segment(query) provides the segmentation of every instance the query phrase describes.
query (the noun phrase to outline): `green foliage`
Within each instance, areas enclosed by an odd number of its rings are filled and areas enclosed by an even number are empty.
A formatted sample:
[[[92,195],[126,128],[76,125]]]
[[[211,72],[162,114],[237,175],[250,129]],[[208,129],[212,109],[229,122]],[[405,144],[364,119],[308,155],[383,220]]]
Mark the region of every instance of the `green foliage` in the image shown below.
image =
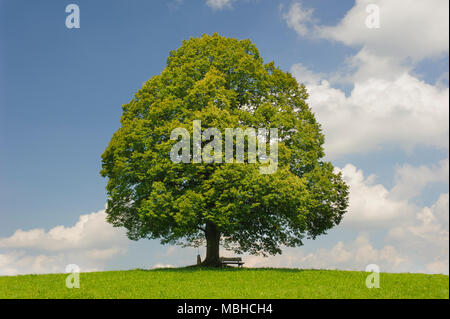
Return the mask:
[[[136,240],[142,238],[161,239],[162,243],[176,243],[198,246],[204,239],[206,221],[217,226],[224,246],[238,253],[265,254],[281,254],[280,245],[301,246],[303,238],[315,238],[339,223],[347,207],[348,190],[340,175],[335,173],[330,163],[322,161],[324,137],[314,115],[306,102],[308,96],[304,86],[298,84],[294,77],[276,67],[273,62],[264,64],[256,47],[248,40],[240,41],[215,35],[185,40],[179,49],[171,52],[164,70],[147,81],[128,104],[124,105],[121,126],[113,136],[102,157],[102,176],[108,177],[107,191],[109,196],[107,209],[108,221],[114,225],[126,227],[129,238]],[[175,141],[169,139],[171,131],[178,127],[186,128],[192,136],[192,122],[201,119],[203,128],[214,127],[224,132],[225,128],[279,128],[279,159],[277,173],[261,176],[258,167],[263,164],[173,163],[168,155]]]
[[[0,299],[17,298],[99,298],[103,299],[130,298],[142,299],[157,298],[195,299],[200,298],[229,299],[238,298],[242,299],[303,298],[309,299],[322,298],[334,298],[347,299],[351,298],[368,299],[374,298],[395,299],[412,298],[416,299],[435,298],[449,299],[449,277],[445,275],[403,274],[380,273],[380,288],[366,289],[365,282],[368,272],[319,270],[281,269],[243,269],[229,268],[219,269],[197,268],[180,268],[178,269],[167,269],[97,272],[80,274],[80,288],[68,289],[65,285],[67,274],[11,276],[0,277]]]

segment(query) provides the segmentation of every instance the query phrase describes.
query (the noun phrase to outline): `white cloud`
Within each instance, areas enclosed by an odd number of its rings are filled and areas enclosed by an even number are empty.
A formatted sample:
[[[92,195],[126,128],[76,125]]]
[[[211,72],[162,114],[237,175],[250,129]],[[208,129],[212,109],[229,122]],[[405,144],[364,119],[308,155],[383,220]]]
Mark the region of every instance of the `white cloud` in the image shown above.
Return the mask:
[[[247,256],[244,264],[248,267],[275,267],[296,268],[309,269],[307,268],[320,269],[329,269],[352,270],[364,271],[366,266],[370,264],[376,264],[380,266],[380,271],[391,272],[404,272],[408,270],[410,266],[410,262],[408,258],[399,253],[393,246],[387,245],[380,249],[376,249],[370,242],[369,236],[361,232],[354,241],[345,243],[341,241],[337,242],[334,246],[328,249],[321,248],[311,252],[303,251],[302,248],[298,249],[285,249],[281,255],[266,258],[258,256]]]
[[[364,177],[363,171],[357,169],[351,164],[346,165],[341,171],[344,178],[350,187],[350,199],[348,212],[345,216],[341,227],[347,227],[359,229],[377,229],[387,231],[388,235],[384,239],[390,247],[395,247],[395,251],[400,251],[401,255],[392,253],[391,258],[407,259],[414,263],[405,268],[409,271],[420,271],[436,273],[448,273],[449,255],[449,193],[441,194],[436,202],[430,207],[419,207],[410,201],[421,194],[425,187],[433,183],[448,182],[448,159],[440,161],[439,165],[413,167],[407,164],[396,169],[396,183],[390,191],[382,185],[374,183],[375,176]],[[410,268],[414,266],[422,265],[421,269],[415,268]]]
[[[449,121],[449,89],[441,84],[431,85],[412,75],[415,63],[425,58],[448,54],[448,0],[438,0],[417,3],[410,0],[391,1],[387,0],[373,1],[359,0],[336,26],[320,26],[314,18],[312,9],[306,9],[298,2],[293,3],[290,8],[283,16],[288,26],[294,29],[299,35],[338,40],[347,45],[359,47],[360,51],[345,61],[343,69],[332,74],[316,74],[301,64],[294,65],[291,70],[299,82],[305,83],[310,94],[309,104],[323,126],[326,138],[326,153],[332,158],[354,153],[365,153],[380,149],[385,146],[395,146],[408,150],[422,146],[430,146],[440,149],[448,149]],[[379,5],[381,17],[381,26],[378,30],[366,28],[365,21],[367,17],[366,6],[373,3]],[[349,95],[331,85],[337,82],[352,84],[353,88]]]
[[[12,252],[0,253],[0,275],[13,275],[35,273],[63,273],[65,270],[65,266],[70,262],[64,263],[64,256],[60,254],[48,256],[49,255],[36,255],[34,256],[28,255],[23,251],[10,251]]]
[[[379,56],[369,52],[366,48],[362,48],[358,53],[351,57],[347,58],[345,67],[348,69],[338,75],[341,79],[338,78],[336,82],[351,83],[359,83],[364,82],[372,78],[378,79],[382,79],[393,82],[402,75],[411,73],[414,67],[409,62],[396,57],[386,56]]]
[[[439,199],[430,207],[419,207],[413,204],[409,200],[415,197],[419,189],[423,190],[425,184],[419,179],[410,179],[410,183],[417,185],[403,190],[401,198],[397,198],[393,195],[404,185],[404,175],[408,179],[413,170],[417,170],[419,176],[426,171],[432,176],[436,177],[448,164],[448,159],[428,168],[423,166],[413,167],[408,165],[397,168],[397,175],[402,177],[397,179],[397,183],[390,191],[381,184],[375,184],[375,175],[365,177],[363,172],[350,164],[339,170],[350,187],[350,201],[348,211],[339,227],[347,232],[356,229],[359,233],[354,241],[339,241],[329,248],[323,248],[311,250],[307,243],[305,247],[283,249],[283,254],[267,258],[256,256],[245,256],[246,267],[289,267],[358,270],[363,271],[368,264],[378,264],[383,272],[407,272],[448,273],[449,257],[449,197],[448,193],[440,195]],[[374,237],[382,240],[385,244],[378,248],[372,243],[368,235],[361,230],[373,231]],[[430,177],[426,179],[426,185],[440,181],[442,179]],[[405,168],[409,171],[406,175]]]
[[[222,9],[231,7],[231,4],[232,0],[206,0],[206,4],[210,7],[215,10],[220,10]]]
[[[441,194],[435,204],[430,207],[426,207],[417,212],[414,219],[408,220],[403,223],[392,228],[389,233],[387,239],[398,247],[403,251],[407,251],[412,255],[420,262],[426,264],[424,271],[443,273],[448,273],[449,261],[449,193]]]
[[[125,235],[123,229],[114,228],[105,221],[106,214],[103,209],[102,211],[97,212],[80,216],[76,224],[72,227],[56,226],[48,231],[41,229],[34,229],[26,231],[19,229],[11,236],[6,238],[0,238],[0,248],[25,248],[38,249],[50,251],[58,251],[70,249],[88,249],[92,247],[109,247],[114,244],[121,243],[122,239]]]
[[[434,57],[448,52],[449,46],[449,2],[445,0],[419,1],[407,0],[357,0],[354,5],[341,20],[337,25],[331,26],[319,25],[312,16],[313,10],[305,7],[299,2],[294,2],[288,11],[282,15],[287,24],[300,35],[339,41],[347,45],[366,50],[369,54],[381,57],[394,57],[398,59],[410,59],[413,63],[428,57]],[[380,28],[368,28],[365,22],[370,13],[366,11],[367,5],[378,5],[380,16]]]
[[[350,187],[349,206],[348,211],[344,216],[342,225],[352,227],[358,229],[366,229],[380,227],[387,227],[395,222],[399,222],[414,212],[415,207],[406,201],[402,200],[396,200],[392,198],[390,191],[380,184],[376,184],[374,175],[365,177],[363,171],[357,169],[353,164],[348,164],[342,169],[337,169],[343,173],[343,178]]]
[[[154,265],[150,268],[153,269],[169,268],[174,268],[176,267],[170,264],[168,264],[158,263]]]
[[[290,72],[296,77],[298,81],[306,85],[320,85],[322,79],[324,79],[326,75],[322,73],[316,73],[312,71],[305,66],[300,63],[299,63],[292,66]]]
[[[429,207],[421,208],[411,202],[412,199],[421,194],[425,187],[437,183],[448,181],[448,158],[439,162],[439,165],[425,166],[421,166],[415,167],[407,164],[397,168],[395,184],[390,190],[380,184],[375,183],[376,175],[364,176],[363,170],[358,170],[353,164],[347,164],[343,169],[337,168],[335,169],[341,172],[345,181],[350,186],[349,206],[348,211],[344,216],[343,225],[363,229],[378,227],[389,229],[396,225],[404,225],[416,220],[426,220],[427,215],[440,216],[439,223],[448,228],[448,207],[445,214],[445,208],[448,204],[448,196],[442,195],[433,207],[431,212]],[[446,221],[442,216],[447,217]]]
[[[449,86],[443,84],[448,76],[446,70],[433,86],[412,75],[418,62],[427,58],[445,57],[449,50],[449,4],[447,0],[420,2],[409,0],[356,0],[355,4],[337,24],[329,26],[321,25],[314,17],[314,12],[297,1],[282,15],[287,25],[303,37],[336,41],[360,50],[354,56],[348,57],[337,71],[327,74],[313,72],[301,64],[294,65],[291,71],[298,81],[305,84],[309,93],[309,104],[322,125],[326,137],[325,150],[330,160],[352,154],[365,154],[385,148],[402,148],[407,151],[424,146],[447,150],[449,141]],[[255,258],[255,265],[293,265],[332,268],[352,269],[356,267],[362,270],[365,263],[377,263],[385,271],[421,271],[435,273],[448,273],[449,256],[448,243],[448,194],[441,194],[436,203],[430,207],[418,207],[413,201],[430,183],[448,183],[448,159],[430,167],[405,165],[396,169],[395,186],[390,190],[380,184],[375,183],[375,176],[367,176],[350,163],[341,170],[350,188],[350,198],[349,209],[340,227],[372,230],[388,244],[377,250],[370,242],[368,236],[362,234],[353,242],[339,242],[333,247],[308,253],[291,250],[285,255],[266,260]],[[369,29],[365,23],[369,14],[366,10],[368,4],[376,4],[380,10],[380,28]],[[349,94],[331,85],[336,83],[353,85]]]
[[[301,3],[297,2],[292,4],[288,12],[283,14],[283,17],[288,25],[290,27],[296,31],[299,34],[303,36],[307,36],[310,31],[311,27],[315,21],[313,18],[313,14],[314,10],[312,8],[306,9],[303,7]]]
[[[62,252],[55,254],[42,254],[34,255],[24,251],[8,251],[0,254],[0,276],[10,276],[22,274],[35,274],[58,273],[64,273],[67,265],[70,264],[75,264],[79,265],[82,272],[99,271],[103,269],[105,265],[104,261],[100,261],[95,258],[90,260],[89,251],[85,253],[81,252]]]
[[[0,248],[4,251],[0,252],[0,275],[11,275],[31,273],[51,273],[56,272],[63,273],[67,264],[77,264],[84,271],[94,271],[103,269],[107,261],[114,257],[125,253],[128,241],[124,231],[113,227],[105,221],[106,215],[104,209],[97,212],[80,216],[76,224],[71,227],[57,226],[47,231],[40,229],[35,229],[24,231],[19,229],[12,236],[5,238],[0,238]]]
[[[432,146],[439,149],[448,149],[449,137],[449,89],[428,84],[406,73],[401,74],[394,79],[371,78],[355,83],[349,97],[341,90],[331,87],[329,82],[325,80],[319,82],[318,76],[310,71],[301,64],[293,65],[292,72],[299,82],[304,82],[309,92],[309,98],[308,103],[316,114],[319,121],[322,125],[326,137],[325,150],[330,159],[357,153],[361,154],[380,149],[386,146],[396,146],[408,150],[422,146]]]
[[[85,252],[85,256],[90,259],[93,260],[108,260],[115,256],[120,254],[125,253],[126,249],[122,247],[111,247],[113,248],[97,249],[92,249]]]
[[[403,59],[412,59],[412,61],[418,61],[427,57],[434,57],[444,53],[448,53],[449,45],[449,2],[445,0],[419,1],[407,0],[357,0],[354,6],[336,26],[322,26],[318,28],[317,35],[322,37],[340,41],[347,45],[365,48],[370,53],[383,57],[395,57]],[[369,13],[365,10],[370,3],[378,6],[380,10],[380,28],[367,28],[365,22]]]
[[[407,164],[396,169],[396,183],[391,192],[391,197],[401,199],[408,199],[420,195],[423,190],[428,184],[437,182],[448,183],[449,177],[449,163],[448,159],[440,161],[439,165],[437,165],[430,167],[423,165],[419,167],[415,167]]]
[[[364,177],[363,171],[357,169],[351,164],[345,166],[341,171],[344,178],[350,187],[350,199],[348,212],[344,217],[342,227],[347,227],[359,229],[370,229],[376,227],[389,233],[384,240],[397,251],[401,251],[403,255],[399,257],[414,261],[414,265],[423,265],[421,269],[414,269],[408,268],[408,271],[421,271],[435,273],[448,273],[449,255],[449,193],[439,195],[437,202],[430,207],[419,207],[410,201],[421,194],[425,187],[433,183],[448,182],[448,159],[439,161],[439,165],[413,167],[407,164],[397,168],[395,184],[390,191],[382,185],[374,183],[375,176]],[[392,259],[397,255],[393,254]]]
[[[437,261],[428,264],[426,269],[428,273],[441,274],[448,274],[449,265],[448,262],[445,262]]]

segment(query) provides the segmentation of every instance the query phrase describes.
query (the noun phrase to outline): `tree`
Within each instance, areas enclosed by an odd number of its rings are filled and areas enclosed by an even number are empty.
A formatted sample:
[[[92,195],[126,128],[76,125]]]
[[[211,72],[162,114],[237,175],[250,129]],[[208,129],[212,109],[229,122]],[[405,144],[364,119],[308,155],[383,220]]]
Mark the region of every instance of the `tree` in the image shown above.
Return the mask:
[[[332,164],[322,160],[324,138],[320,126],[306,102],[308,95],[304,86],[299,84],[293,76],[277,68],[272,62],[265,65],[256,47],[248,40],[239,40],[212,34],[184,41],[179,49],[170,52],[165,69],[147,81],[130,102],[124,105],[121,126],[114,134],[102,157],[101,175],[108,178],[107,221],[118,227],[125,227],[129,238],[135,240],[143,238],[160,239],[162,243],[181,244],[187,246],[198,246],[206,241],[207,253],[202,265],[219,266],[219,244],[237,253],[270,255],[281,254],[281,246],[300,246],[305,238],[315,238],[340,223],[348,204],[348,188],[339,173],[335,173]],[[176,163],[171,160],[169,154],[176,141],[171,139],[171,132],[177,128],[186,128],[192,137],[194,120],[200,120],[202,127],[214,127],[223,132],[226,128],[278,128],[278,168],[273,174],[260,174],[261,163],[250,164],[246,153],[246,164],[232,163]]]

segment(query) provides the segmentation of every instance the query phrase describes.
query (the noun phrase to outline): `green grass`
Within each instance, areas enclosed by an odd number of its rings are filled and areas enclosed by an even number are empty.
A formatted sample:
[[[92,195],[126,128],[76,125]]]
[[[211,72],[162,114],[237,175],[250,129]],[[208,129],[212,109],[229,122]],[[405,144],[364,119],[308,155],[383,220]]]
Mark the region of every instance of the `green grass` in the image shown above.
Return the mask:
[[[0,298],[163,298],[268,298],[396,298],[449,298],[449,277],[445,275],[403,274],[380,273],[380,288],[366,289],[365,280],[369,273],[352,271],[316,270],[284,269],[239,269],[233,268],[215,269],[188,267],[186,268],[146,270],[115,271],[86,273],[80,273],[80,288],[67,289],[65,285],[67,274],[29,275],[0,277]]]

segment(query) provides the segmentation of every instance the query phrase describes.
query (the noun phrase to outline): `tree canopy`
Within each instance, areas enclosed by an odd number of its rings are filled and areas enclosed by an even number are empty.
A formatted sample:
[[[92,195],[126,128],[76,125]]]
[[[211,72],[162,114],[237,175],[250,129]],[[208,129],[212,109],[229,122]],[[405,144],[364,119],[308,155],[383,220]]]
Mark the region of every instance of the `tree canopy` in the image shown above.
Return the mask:
[[[207,254],[204,264],[217,265],[219,256],[219,244],[238,253],[263,254],[280,254],[282,246],[300,246],[305,238],[315,238],[340,223],[348,204],[348,187],[329,162],[324,161],[324,137],[320,126],[306,101],[308,96],[305,86],[298,83],[290,73],[281,70],[272,62],[265,64],[254,44],[248,40],[238,40],[213,34],[183,41],[180,48],[170,52],[165,69],[147,81],[130,102],[124,105],[120,128],[116,131],[103,154],[101,175],[108,178],[107,220],[115,226],[126,228],[128,237],[135,240],[143,238],[160,239],[162,243],[179,244],[197,246],[207,241]],[[175,142],[170,137],[175,128],[185,128],[192,136],[194,120],[200,120],[202,127],[214,127],[223,132],[227,128],[278,128],[278,168],[273,174],[261,174],[259,168],[263,164],[217,163],[174,163],[169,154]]]

